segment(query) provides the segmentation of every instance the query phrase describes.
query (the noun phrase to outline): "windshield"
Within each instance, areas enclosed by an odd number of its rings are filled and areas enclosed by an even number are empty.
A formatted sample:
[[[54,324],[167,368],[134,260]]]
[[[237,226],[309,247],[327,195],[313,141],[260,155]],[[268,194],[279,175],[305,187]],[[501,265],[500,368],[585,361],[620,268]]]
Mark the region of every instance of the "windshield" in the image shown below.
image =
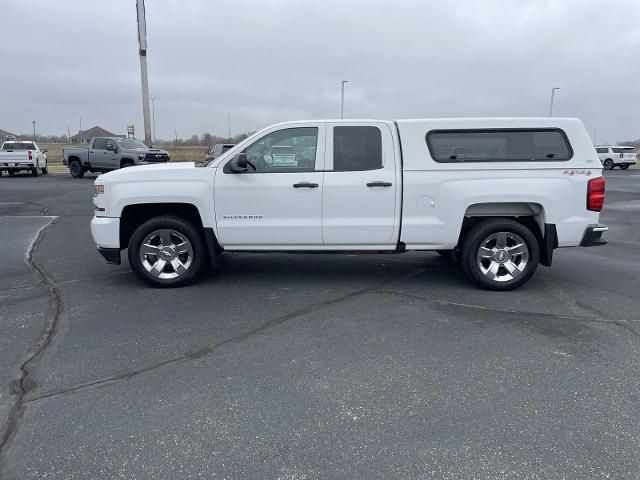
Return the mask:
[[[35,150],[35,147],[33,143],[8,142],[3,143],[3,150]]]
[[[121,148],[128,149],[147,149],[148,147],[144,144],[138,140],[133,139],[121,138],[115,139],[115,140]]]

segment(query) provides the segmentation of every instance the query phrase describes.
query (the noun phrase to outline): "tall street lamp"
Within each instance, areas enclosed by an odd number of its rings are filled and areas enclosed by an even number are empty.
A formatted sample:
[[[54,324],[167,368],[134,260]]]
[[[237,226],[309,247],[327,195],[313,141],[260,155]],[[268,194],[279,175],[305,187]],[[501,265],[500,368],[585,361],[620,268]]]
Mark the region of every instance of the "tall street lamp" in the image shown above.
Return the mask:
[[[345,118],[344,117],[344,94],[345,84],[348,83],[348,80],[342,80],[341,85],[341,119]]]
[[[552,117],[553,115],[553,108],[555,95],[555,91],[562,89],[559,87],[552,87],[551,91],[551,95],[549,113],[549,117]]]
[[[36,140],[36,120],[32,121],[33,127],[33,142],[37,141]]]

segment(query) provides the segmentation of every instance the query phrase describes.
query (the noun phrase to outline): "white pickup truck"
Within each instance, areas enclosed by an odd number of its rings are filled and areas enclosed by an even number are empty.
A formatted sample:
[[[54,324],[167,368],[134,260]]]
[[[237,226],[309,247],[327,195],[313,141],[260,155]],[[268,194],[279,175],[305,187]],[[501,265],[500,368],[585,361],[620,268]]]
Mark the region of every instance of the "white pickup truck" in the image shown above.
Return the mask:
[[[120,251],[127,248],[131,269],[147,284],[163,287],[182,286],[195,279],[207,263],[215,264],[222,251],[277,251],[402,253],[410,250],[435,251],[455,257],[471,280],[486,289],[509,290],[522,285],[531,277],[539,263],[550,267],[556,247],[604,245],[607,227],[599,224],[599,213],[603,205],[605,185],[598,156],[582,123],[576,119],[544,118],[505,118],[497,119],[445,119],[385,121],[305,121],[277,124],[258,132],[208,164],[180,163],[136,167],[100,175],[95,182],[95,214],[90,227],[98,249],[108,262],[120,264]]]
[[[41,150],[35,142],[29,141],[5,141],[0,149],[0,177],[3,171],[7,171],[11,175],[26,169],[31,172],[32,176],[38,176],[38,169],[43,174],[48,174],[47,152],[46,148]]]

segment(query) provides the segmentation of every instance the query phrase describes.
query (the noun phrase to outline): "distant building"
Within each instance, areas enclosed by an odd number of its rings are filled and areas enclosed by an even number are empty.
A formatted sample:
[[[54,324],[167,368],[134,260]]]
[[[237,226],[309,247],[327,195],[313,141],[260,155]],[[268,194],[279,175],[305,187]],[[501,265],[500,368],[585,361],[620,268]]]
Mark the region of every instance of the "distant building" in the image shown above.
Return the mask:
[[[16,139],[16,135],[4,130],[0,129],[0,144],[8,140],[14,140]]]
[[[120,135],[114,134],[98,126],[95,126],[89,129],[79,131],[78,134],[71,136],[71,143],[82,143],[87,142],[91,139],[97,137],[120,137],[124,139],[125,135]]]

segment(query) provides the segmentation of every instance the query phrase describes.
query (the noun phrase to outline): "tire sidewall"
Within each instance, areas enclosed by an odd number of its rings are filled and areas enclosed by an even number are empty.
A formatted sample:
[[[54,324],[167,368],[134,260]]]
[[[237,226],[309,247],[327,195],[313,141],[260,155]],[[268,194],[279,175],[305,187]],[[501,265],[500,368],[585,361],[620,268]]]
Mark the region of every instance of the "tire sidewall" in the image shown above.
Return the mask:
[[[80,178],[83,176],[84,172],[82,171],[82,167],[79,161],[72,161],[70,165],[70,172],[73,178]],[[75,169],[75,174],[74,172]]]
[[[462,262],[463,268],[468,277],[484,289],[499,291],[504,291],[516,289],[528,281],[535,272],[539,263],[540,249],[537,238],[526,225],[510,219],[494,219],[481,222],[472,228],[468,233],[462,249]],[[488,237],[496,232],[509,232],[519,235],[525,242],[529,250],[528,263],[524,271],[518,278],[504,282],[498,282],[487,279],[478,266],[476,259],[478,249],[483,241]]]
[[[200,274],[205,263],[206,253],[205,246],[201,233],[189,222],[179,217],[169,216],[151,218],[139,226],[134,232],[130,239],[128,247],[128,257],[131,268],[138,277],[150,286],[161,288],[172,288],[184,286],[194,281]],[[141,244],[148,234],[156,230],[165,228],[178,231],[188,239],[193,249],[193,257],[191,266],[186,274],[175,279],[159,279],[150,275],[143,266],[139,255]]]

